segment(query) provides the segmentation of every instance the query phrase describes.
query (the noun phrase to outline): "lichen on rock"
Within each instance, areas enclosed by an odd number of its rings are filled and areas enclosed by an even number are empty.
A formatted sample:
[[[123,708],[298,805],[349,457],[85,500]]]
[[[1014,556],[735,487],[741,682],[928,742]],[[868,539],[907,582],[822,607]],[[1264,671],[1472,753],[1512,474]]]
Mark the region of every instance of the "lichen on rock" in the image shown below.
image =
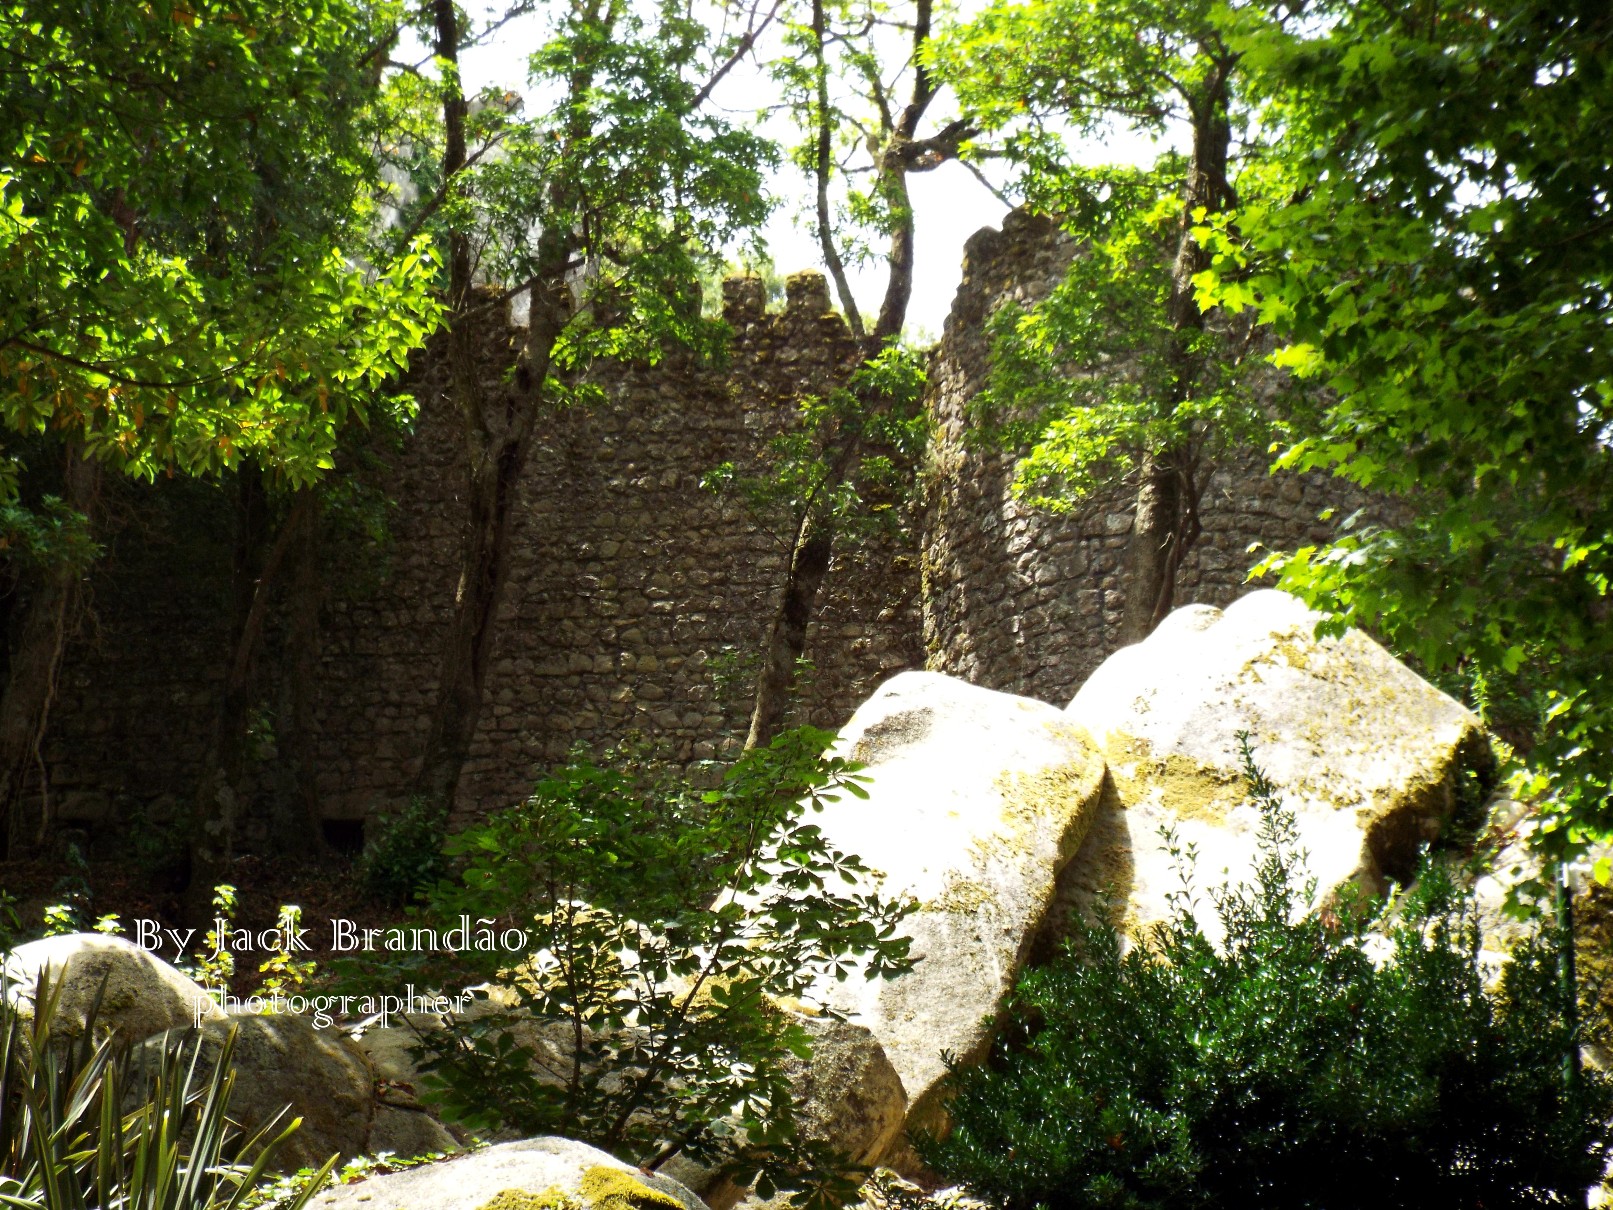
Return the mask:
[[[684,1210],[682,1203],[670,1195],[650,1187],[627,1172],[597,1164],[583,1173],[580,1184],[580,1192],[588,1210]]]
[[[575,1198],[556,1187],[552,1187],[538,1194],[519,1189],[507,1189],[500,1192],[477,1208],[477,1210],[581,1210],[581,1205]]]
[[[1321,617],[1287,594],[1260,589],[1221,611],[1197,604],[1172,613],[1147,640],[1116,652],[1081,686],[1066,714],[1093,734],[1109,765],[1112,788],[1090,838],[1061,879],[1059,916],[1086,909],[1111,889],[1125,901],[1112,904],[1131,935],[1169,917],[1181,874],[1161,831],[1173,833],[1178,851],[1196,851],[1195,886],[1205,890],[1252,876],[1261,817],[1246,795],[1240,748],[1247,738],[1255,760],[1293,813],[1309,868],[1324,898],[1348,882],[1374,893],[1412,876],[1420,846],[1436,837],[1465,794],[1482,789],[1494,770],[1480,720],[1359,632],[1317,637]],[[1200,920],[1213,940],[1219,924],[1212,918]]]

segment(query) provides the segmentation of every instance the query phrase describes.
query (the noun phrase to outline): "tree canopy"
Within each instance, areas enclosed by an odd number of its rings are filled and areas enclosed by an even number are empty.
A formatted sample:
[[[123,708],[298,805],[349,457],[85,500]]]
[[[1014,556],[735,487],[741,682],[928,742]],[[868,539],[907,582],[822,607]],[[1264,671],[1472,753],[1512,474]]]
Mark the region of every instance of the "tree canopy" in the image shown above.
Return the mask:
[[[430,257],[415,247],[376,267],[359,261],[374,215],[373,101],[393,16],[383,8],[336,0],[289,6],[247,0],[138,3],[116,0],[69,6],[18,0],[0,9],[5,87],[0,94],[0,191],[0,373],[5,424],[13,433],[60,431],[75,437],[89,454],[147,478],[160,472],[213,473],[250,458],[301,484],[329,468],[340,425],[386,398],[385,384],[433,323]]]
[[[1410,5],[1318,4],[1306,26],[1247,25],[1231,33],[1257,89],[1271,146],[1237,215],[1217,224],[1218,266],[1201,280],[1203,300],[1233,309],[1251,305],[1284,339],[1275,362],[1322,390],[1317,407],[1298,413],[1278,466],[1326,470],[1407,503],[1403,524],[1352,527],[1334,543],[1271,558],[1284,586],[1336,612],[1336,626],[1365,625],[1433,669],[1455,669],[1480,706],[1519,714],[1533,772],[1525,785],[1555,808],[1551,845],[1560,851],[1613,829],[1613,448],[1613,243],[1609,234],[1613,155],[1592,132],[1613,112],[1612,16],[1602,4],[1517,0],[1485,5],[1438,0]]]

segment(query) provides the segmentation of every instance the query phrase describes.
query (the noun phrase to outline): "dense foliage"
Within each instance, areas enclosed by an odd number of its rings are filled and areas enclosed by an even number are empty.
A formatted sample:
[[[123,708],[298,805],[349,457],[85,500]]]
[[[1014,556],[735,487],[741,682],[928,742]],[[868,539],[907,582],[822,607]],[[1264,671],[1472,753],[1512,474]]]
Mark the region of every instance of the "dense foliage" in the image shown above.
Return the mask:
[[[1023,499],[1053,511],[1070,511],[1097,497],[1132,488],[1147,451],[1172,448],[1190,451],[1191,509],[1196,513],[1202,483],[1222,459],[1234,451],[1265,445],[1273,420],[1256,401],[1250,380],[1260,372],[1254,326],[1222,317],[1187,342],[1195,364],[1193,388],[1170,409],[1161,407],[1180,371],[1172,356],[1173,336],[1166,306],[1171,288],[1170,266],[1180,219],[1178,196],[1183,164],[1170,155],[1150,170],[1133,170],[1120,166],[1062,170],[1059,181],[1072,208],[1063,222],[1085,245],[1046,299],[1028,308],[1009,300],[986,321],[992,350],[990,381],[970,403],[977,434],[1019,452],[1014,488]]]
[[[920,1153],[940,1172],[1011,1210],[1039,1207],[1455,1207],[1580,1205],[1613,1149],[1613,1085],[1602,1073],[1574,1073],[1566,1060],[1581,1043],[1574,1007],[1562,991],[1558,931],[1546,927],[1511,954],[1498,974],[1481,963],[1474,906],[1437,864],[1426,864],[1414,889],[1387,903],[1318,905],[1303,872],[1294,820],[1246,755],[1251,797],[1261,810],[1260,859],[1253,884],[1210,892],[1210,902],[1226,933],[1222,947],[1213,946],[1196,916],[1190,852],[1175,851],[1184,880],[1168,920],[1130,947],[1106,920],[1088,919],[1060,960],[1021,977],[992,1066],[952,1069],[954,1133],[919,1140]]]
[[[1505,696],[1529,705],[1535,792],[1548,797],[1562,823],[1550,840],[1559,852],[1613,828],[1613,594],[1613,341],[1613,241],[1608,240],[1613,161],[1605,141],[1586,136],[1613,115],[1613,15],[1603,3],[1514,0],[1479,6],[1460,0],[1383,4],[1318,3],[1303,27],[1251,26],[1234,37],[1261,98],[1271,147],[1236,219],[1223,227],[1217,276],[1205,278],[1205,297],[1230,307],[1253,303],[1288,342],[1276,360],[1327,391],[1317,412],[1300,415],[1279,466],[1326,469],[1413,505],[1403,525],[1358,528],[1334,544],[1271,560],[1285,586],[1337,611],[1339,625],[1367,625],[1432,668],[1457,668],[1480,702]]]
[[[161,471],[215,472],[253,458],[302,484],[328,469],[341,424],[388,398],[384,386],[434,321],[426,289],[433,268],[420,249],[406,248],[377,271],[351,258],[363,252],[374,213],[373,104],[390,16],[379,8],[342,0],[288,6],[253,2],[143,3],[115,0],[72,6],[17,0],[0,7],[5,87],[0,92],[0,282],[0,412],[10,433],[66,432],[93,455],[148,478]]]
[[[764,1185],[833,1190],[836,1161],[796,1137],[788,1059],[807,1052],[806,1030],[779,1006],[821,979],[889,975],[907,968],[907,941],[897,934],[906,905],[835,884],[855,883],[863,868],[856,858],[832,849],[811,821],[811,813],[841,794],[863,795],[851,764],[822,754],[830,735],[802,729],[745,753],[710,791],[690,791],[632,771],[577,764],[544,779],[527,802],[454,836],[448,845],[459,872],[430,891],[411,925],[520,930],[523,945],[398,958],[416,985],[451,987],[488,983],[494,990],[479,1013],[420,1037],[432,1095],[449,1116],[476,1126],[510,1125],[527,1134],[557,1133],[593,1143],[651,1167],[676,1154],[761,1177]]]

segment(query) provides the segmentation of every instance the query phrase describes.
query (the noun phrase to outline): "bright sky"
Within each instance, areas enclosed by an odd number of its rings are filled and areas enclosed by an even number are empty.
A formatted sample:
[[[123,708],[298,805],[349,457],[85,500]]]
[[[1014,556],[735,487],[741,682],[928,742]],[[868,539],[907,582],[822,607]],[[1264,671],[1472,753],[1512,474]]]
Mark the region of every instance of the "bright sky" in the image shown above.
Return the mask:
[[[909,186],[915,214],[917,249],[913,297],[908,316],[908,335],[918,344],[939,336],[960,279],[963,244],[978,229],[999,224],[1007,208],[963,166],[951,161],[929,172],[910,175]],[[823,268],[817,241],[805,208],[810,206],[811,183],[803,173],[786,163],[768,183],[780,202],[763,234],[771,257],[780,273]],[[528,94],[526,61],[542,32],[535,15],[509,23],[489,43],[465,52],[461,66],[467,96],[489,87]],[[800,137],[783,118],[767,118],[760,112],[777,98],[776,86],[752,65],[732,71],[713,98],[734,121],[752,125],[784,145]],[[1148,140],[1127,134],[1091,148],[1093,161],[1140,162],[1153,159],[1154,149]],[[870,314],[876,310],[884,289],[884,266],[875,262],[849,274],[860,308]],[[930,114],[946,120],[948,96],[944,93],[931,107]],[[999,167],[987,172],[1001,189],[1007,172]],[[965,0],[965,7],[976,8],[979,0]],[[927,120],[925,132],[937,123]]]

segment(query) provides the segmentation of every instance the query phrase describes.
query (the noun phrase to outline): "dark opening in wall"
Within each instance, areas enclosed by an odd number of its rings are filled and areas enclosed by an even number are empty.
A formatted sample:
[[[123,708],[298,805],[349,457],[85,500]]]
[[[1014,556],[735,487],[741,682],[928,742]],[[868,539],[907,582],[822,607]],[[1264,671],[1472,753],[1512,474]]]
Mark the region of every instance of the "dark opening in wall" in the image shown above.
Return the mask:
[[[357,819],[327,819],[320,822],[325,843],[337,853],[348,856],[356,856],[362,852],[364,845],[364,821]]]

